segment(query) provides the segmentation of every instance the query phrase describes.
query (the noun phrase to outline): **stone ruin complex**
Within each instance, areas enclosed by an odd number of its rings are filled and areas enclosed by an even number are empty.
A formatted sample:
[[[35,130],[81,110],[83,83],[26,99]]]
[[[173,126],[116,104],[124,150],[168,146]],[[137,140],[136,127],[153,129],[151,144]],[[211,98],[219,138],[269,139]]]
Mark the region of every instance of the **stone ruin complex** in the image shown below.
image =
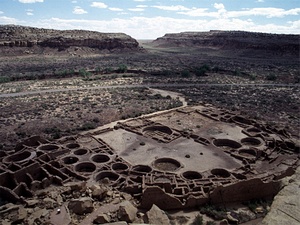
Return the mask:
[[[284,130],[276,129],[256,121],[248,119],[239,114],[228,111],[207,106],[186,107],[119,122],[114,125],[109,125],[75,136],[68,136],[52,142],[38,137],[32,137],[17,145],[14,150],[8,152],[0,151],[0,195],[3,200],[14,202],[22,202],[25,198],[34,196],[36,190],[43,189],[51,185],[63,185],[71,181],[84,180],[90,183],[101,183],[130,194],[136,199],[141,209],[150,209],[153,203],[165,210],[190,208],[206,204],[225,204],[231,202],[239,202],[254,199],[272,197],[277,194],[280,188],[280,181],[283,177],[292,175],[299,164],[299,144]]]

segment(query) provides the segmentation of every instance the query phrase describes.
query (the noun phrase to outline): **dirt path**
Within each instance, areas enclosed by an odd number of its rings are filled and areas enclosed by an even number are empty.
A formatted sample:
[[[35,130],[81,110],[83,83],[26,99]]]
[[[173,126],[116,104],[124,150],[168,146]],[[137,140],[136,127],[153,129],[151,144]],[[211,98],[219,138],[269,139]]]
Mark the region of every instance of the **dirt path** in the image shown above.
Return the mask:
[[[164,97],[169,96],[173,99],[177,99],[182,102],[183,106],[187,106],[187,104],[188,104],[186,100],[183,96],[182,94],[175,92],[164,90],[152,88],[149,88],[153,93],[162,95]]]
[[[153,88],[174,87],[205,87],[209,86],[213,87],[213,86],[217,87],[224,86],[250,86],[271,87],[299,87],[300,89],[300,84],[253,84],[255,83],[247,84],[222,84],[218,83],[212,84],[205,84],[189,83],[177,84],[179,83],[171,84],[158,84],[152,83],[154,84],[149,84],[127,85],[121,85],[103,86],[87,87],[81,88],[75,87],[77,88],[66,88],[54,89],[42,90],[23,92],[10,93],[0,94],[0,98],[11,97],[15,97],[22,96],[39,94],[48,93],[54,93],[70,91],[89,90],[107,89],[120,88]]]

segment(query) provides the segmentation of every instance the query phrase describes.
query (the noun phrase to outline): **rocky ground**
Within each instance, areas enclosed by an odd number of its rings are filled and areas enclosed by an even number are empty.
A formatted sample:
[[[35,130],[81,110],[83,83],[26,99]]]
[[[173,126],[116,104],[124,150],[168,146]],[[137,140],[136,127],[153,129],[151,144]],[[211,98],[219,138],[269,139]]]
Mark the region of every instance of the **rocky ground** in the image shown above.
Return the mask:
[[[150,210],[139,210],[136,206],[135,200],[128,194],[118,192],[105,185],[96,185],[87,186],[86,182],[73,182],[65,184],[63,187],[52,187],[42,190],[36,191],[36,198],[29,198],[25,199],[24,204],[15,204],[9,203],[0,205],[0,216],[2,225],[15,224],[26,224],[30,225],[41,224],[66,225],[85,224],[105,224],[107,223],[116,225],[139,224],[174,225],[192,224],[193,225],[206,224],[210,225],[217,224],[247,224],[247,221],[260,221],[269,209],[270,202],[249,202],[242,205],[238,205],[230,206],[226,208],[213,206],[206,206],[201,208],[200,211],[196,210],[190,211],[174,211],[166,212],[160,209],[154,204]]]
[[[164,97],[158,94],[154,95],[147,88],[109,88],[111,89],[91,90],[65,91],[57,93],[45,93],[9,98],[0,98],[1,106],[0,136],[2,149],[10,149],[21,139],[34,135],[40,135],[52,139],[56,139],[68,135],[75,134],[81,131],[95,128],[113,121],[134,117],[153,112],[178,106],[182,104],[179,100],[173,99],[170,96]]]

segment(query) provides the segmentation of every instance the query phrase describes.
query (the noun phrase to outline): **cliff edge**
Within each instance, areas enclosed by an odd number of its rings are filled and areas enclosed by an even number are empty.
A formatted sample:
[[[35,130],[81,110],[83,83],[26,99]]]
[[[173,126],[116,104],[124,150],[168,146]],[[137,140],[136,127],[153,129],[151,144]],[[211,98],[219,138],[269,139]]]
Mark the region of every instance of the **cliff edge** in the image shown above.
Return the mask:
[[[33,53],[42,53],[45,48],[62,52],[71,48],[75,51],[81,48],[96,50],[105,50],[110,52],[127,51],[136,51],[140,49],[138,42],[131,37],[123,33],[102,33],[93,31],[75,30],[64,30],[44,29],[29,27],[10,25],[0,25],[0,51],[1,55],[19,55]]]
[[[153,41],[151,45],[158,47],[191,47],[214,48],[219,49],[242,50],[259,50],[280,55],[290,55],[299,56],[299,43],[300,35],[275,34],[261,33],[250,32],[240,31],[223,31],[214,30],[207,32],[189,32],[175,33],[167,34]]]

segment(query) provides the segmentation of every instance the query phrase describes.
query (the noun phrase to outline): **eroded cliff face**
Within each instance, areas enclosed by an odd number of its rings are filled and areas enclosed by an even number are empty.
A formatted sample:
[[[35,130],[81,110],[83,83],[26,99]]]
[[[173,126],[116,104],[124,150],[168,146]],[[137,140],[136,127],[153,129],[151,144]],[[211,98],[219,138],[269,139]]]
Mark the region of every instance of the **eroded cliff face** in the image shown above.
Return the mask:
[[[204,47],[208,48],[229,49],[233,50],[235,49],[240,50],[244,49],[251,50],[261,50],[275,53],[280,54],[299,55],[299,41],[300,35],[291,35],[275,34],[259,33],[239,31],[210,31],[208,32],[186,32],[170,34],[167,34],[153,41],[153,45],[161,47]]]
[[[42,29],[30,27],[5,25],[0,27],[0,50],[6,47],[19,48],[17,47],[31,48],[36,47],[40,48],[44,48],[48,47],[53,49],[57,49],[61,51],[68,49],[70,47],[80,47],[91,48],[101,50],[118,51],[135,50],[139,50],[139,45],[137,41],[131,37],[125,34],[121,33],[103,33],[91,31],[75,30],[62,30]]]

